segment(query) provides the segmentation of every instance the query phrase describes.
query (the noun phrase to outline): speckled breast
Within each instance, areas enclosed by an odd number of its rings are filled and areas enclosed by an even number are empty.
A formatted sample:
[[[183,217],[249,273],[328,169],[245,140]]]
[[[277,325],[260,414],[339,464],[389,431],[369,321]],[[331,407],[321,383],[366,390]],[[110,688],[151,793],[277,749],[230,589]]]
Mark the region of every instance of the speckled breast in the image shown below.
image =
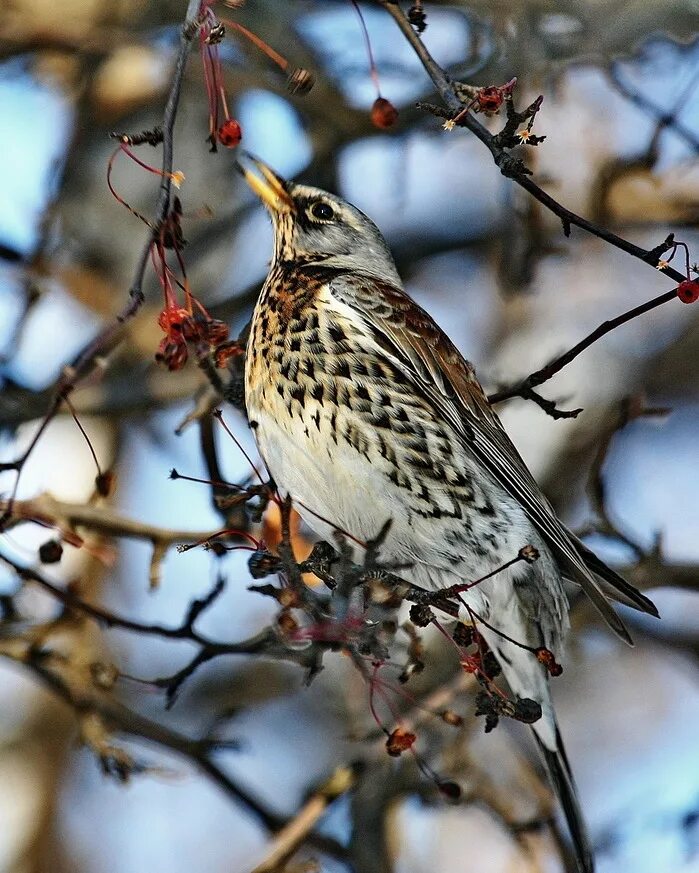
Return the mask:
[[[323,278],[273,268],[259,301],[251,327],[246,364],[246,399],[249,417],[262,456],[279,488],[321,514],[329,512],[333,521],[359,535],[373,536],[388,517],[399,512],[409,518],[448,519],[461,530],[468,529],[467,506],[492,519],[494,511],[485,489],[479,487],[477,473],[463,445],[398,364],[384,350],[357,313],[333,297]]]

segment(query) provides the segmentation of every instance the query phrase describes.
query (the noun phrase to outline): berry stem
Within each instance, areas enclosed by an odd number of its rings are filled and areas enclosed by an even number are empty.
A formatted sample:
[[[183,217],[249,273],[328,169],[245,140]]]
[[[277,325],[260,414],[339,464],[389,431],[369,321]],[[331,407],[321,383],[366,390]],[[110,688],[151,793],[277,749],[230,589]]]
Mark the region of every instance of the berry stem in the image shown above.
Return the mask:
[[[289,67],[289,61],[256,34],[237,22],[226,18],[219,19],[225,26],[238,32],[244,36],[273,61],[282,71],[286,72]]]
[[[381,97],[380,82],[378,73],[373,54],[370,38],[363,14],[357,0],[350,0],[359,18],[363,34],[370,65],[370,75],[375,85],[378,97]]]

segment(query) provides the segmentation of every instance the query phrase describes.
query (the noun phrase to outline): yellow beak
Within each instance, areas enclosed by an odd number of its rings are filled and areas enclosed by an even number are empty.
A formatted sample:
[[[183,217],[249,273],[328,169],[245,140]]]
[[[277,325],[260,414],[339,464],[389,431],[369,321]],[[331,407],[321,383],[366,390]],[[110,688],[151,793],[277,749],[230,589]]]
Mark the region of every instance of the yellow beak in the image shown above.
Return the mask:
[[[236,167],[254,192],[273,213],[290,212],[293,208],[293,201],[287,190],[285,180],[274,172],[269,166],[249,153],[244,152],[246,159],[250,161],[260,173],[262,178],[236,161]]]

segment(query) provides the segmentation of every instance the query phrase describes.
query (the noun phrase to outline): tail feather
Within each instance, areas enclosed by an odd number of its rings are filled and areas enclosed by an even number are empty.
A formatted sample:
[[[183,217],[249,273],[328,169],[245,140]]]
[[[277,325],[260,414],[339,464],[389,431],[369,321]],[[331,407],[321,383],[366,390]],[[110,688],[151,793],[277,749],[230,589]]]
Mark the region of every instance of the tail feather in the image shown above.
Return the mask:
[[[602,588],[597,576],[590,572],[587,563],[584,572],[575,564],[567,560],[564,555],[559,555],[564,576],[580,586],[609,627],[618,637],[629,645],[633,646],[633,641],[623,621],[610,604],[606,593]],[[580,553],[580,559],[586,562],[586,557]]]
[[[600,581],[602,590],[607,597],[655,617],[659,617],[658,611],[654,603],[631,584],[608,566],[590,549],[579,540],[575,535],[571,533],[571,538],[588,568],[592,571]]]
[[[504,677],[513,693],[520,698],[531,698],[539,703],[542,711],[540,719],[531,725],[532,731],[544,762],[553,789],[564,813],[572,843],[579,873],[594,873],[594,861],[583,817],[577,797],[577,791],[558,726],[551,699],[547,671],[531,654],[489,628],[482,627],[478,629],[499,661]],[[530,645],[542,645],[543,635],[539,626],[530,620],[527,624],[524,617],[511,603],[509,611],[499,612],[498,629],[503,631],[513,639],[524,640]]]
[[[556,726],[556,736],[557,746],[555,750],[549,749],[537,735],[536,730],[532,730],[547,771],[553,789],[563,810],[573,845],[576,861],[580,873],[594,873],[594,859],[585,824],[578,800],[576,787],[558,728]]]

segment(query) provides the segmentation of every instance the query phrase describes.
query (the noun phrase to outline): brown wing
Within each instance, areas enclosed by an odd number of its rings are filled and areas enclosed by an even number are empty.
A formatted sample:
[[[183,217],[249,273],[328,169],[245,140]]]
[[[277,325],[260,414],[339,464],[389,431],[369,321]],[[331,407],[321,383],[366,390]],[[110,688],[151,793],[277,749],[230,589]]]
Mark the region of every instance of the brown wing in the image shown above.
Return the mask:
[[[433,319],[400,289],[368,277],[364,284],[354,274],[349,282],[340,274],[330,284],[330,292],[357,312],[382,346],[414,383],[449,420],[473,453],[499,484],[518,501],[555,554],[565,574],[571,576],[583,589],[611,628],[623,639],[631,643],[628,631],[605,597],[596,578],[587,566],[565,526],[559,520],[493,411],[471,366]]]

